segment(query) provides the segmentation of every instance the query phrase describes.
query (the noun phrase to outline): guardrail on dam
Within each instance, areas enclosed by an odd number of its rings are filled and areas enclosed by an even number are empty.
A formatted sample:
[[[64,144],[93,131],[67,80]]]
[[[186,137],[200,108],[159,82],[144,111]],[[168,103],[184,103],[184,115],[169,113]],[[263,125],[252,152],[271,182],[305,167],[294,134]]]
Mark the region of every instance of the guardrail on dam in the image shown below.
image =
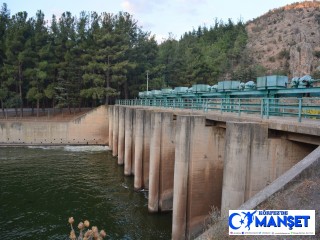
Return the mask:
[[[242,204],[268,185],[313,151],[320,143],[320,133],[319,122],[315,120],[305,120],[301,123],[290,118],[272,117],[267,119],[245,114],[239,115],[231,112],[219,113],[192,110],[188,109],[183,110],[148,106],[110,106],[108,110],[109,121],[109,145],[112,149],[113,155],[118,157],[118,163],[124,166],[124,175],[134,175],[134,189],[149,189],[148,208],[150,212],[173,211],[172,239],[190,239],[202,232],[212,206],[220,208],[224,216],[229,209],[236,209]]]

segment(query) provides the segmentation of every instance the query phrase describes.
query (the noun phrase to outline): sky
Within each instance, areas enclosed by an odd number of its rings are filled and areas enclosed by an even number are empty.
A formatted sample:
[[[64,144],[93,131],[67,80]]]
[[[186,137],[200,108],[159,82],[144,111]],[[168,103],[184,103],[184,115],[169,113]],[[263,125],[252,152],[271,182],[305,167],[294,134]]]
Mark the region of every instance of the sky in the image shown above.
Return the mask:
[[[106,12],[115,14],[121,11],[130,13],[134,19],[138,21],[138,26],[156,36],[156,40],[160,42],[168,38],[169,33],[177,39],[186,32],[196,29],[200,26],[204,26],[211,27],[214,23],[215,19],[226,21],[230,18],[235,22],[241,19],[243,22],[256,18],[272,9],[280,7],[296,2],[302,2],[298,0],[5,0],[0,2],[0,4],[7,3],[9,11],[14,14],[21,11],[26,11],[30,17],[35,16],[37,10],[42,10],[47,19],[51,19],[52,13],[59,17],[64,11],[69,11],[74,15],[79,16],[80,11],[96,11],[97,13]]]

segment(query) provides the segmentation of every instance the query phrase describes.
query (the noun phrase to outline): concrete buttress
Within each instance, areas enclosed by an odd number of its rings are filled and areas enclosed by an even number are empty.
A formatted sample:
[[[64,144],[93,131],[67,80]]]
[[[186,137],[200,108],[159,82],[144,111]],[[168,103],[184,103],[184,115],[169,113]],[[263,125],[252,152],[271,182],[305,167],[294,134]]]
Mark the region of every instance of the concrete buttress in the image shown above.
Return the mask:
[[[134,156],[133,153],[134,146],[133,139],[133,109],[131,108],[126,108],[125,111],[125,145],[124,150],[125,148],[124,155],[124,174],[127,176],[131,175],[133,171],[132,170],[132,160]]]
[[[108,131],[109,138],[108,136],[109,141],[108,143],[110,150],[112,150],[113,144],[113,124],[112,126],[113,119],[113,115],[114,109],[113,111],[113,106],[109,106],[108,109],[109,125],[109,133]]]
[[[174,176],[175,154],[175,125],[176,121],[173,118],[173,112],[163,112],[161,122],[161,155],[160,170],[159,201],[159,211],[167,211],[172,210],[173,204],[173,186]]]
[[[150,152],[150,162],[149,185],[149,189],[148,206],[149,212],[168,211],[172,210],[173,200],[173,187],[174,169],[175,155],[174,157],[175,149],[175,122],[173,119],[173,113],[169,112],[155,112],[151,114],[151,129]]]
[[[237,122],[227,122],[226,135],[225,155],[224,162],[223,184],[222,199],[221,212],[223,216],[228,215],[228,210],[236,209],[243,203],[257,192],[259,191],[267,184],[269,172],[267,157],[268,145],[268,128],[266,124]]]
[[[150,142],[151,120],[151,111],[140,109],[135,109],[135,140],[134,171],[134,188],[137,190],[144,188],[144,189],[148,189],[149,183],[149,169],[150,147]]]
[[[172,240],[182,239],[186,239],[187,203],[187,198],[188,177],[190,156],[189,152],[190,148],[190,141],[191,137],[190,130],[190,117],[186,116],[178,116],[177,120],[176,131],[175,161],[174,180],[174,189],[173,206],[172,229]]]
[[[135,112],[135,148],[134,159],[135,163],[134,170],[135,174],[134,175],[134,190],[138,190],[142,188],[142,167],[143,159],[142,161],[143,155],[143,128],[144,114],[145,112],[141,109],[136,109]]]
[[[143,170],[143,188],[145,189],[149,189],[149,172],[150,152],[150,145],[151,125],[151,112],[153,112],[149,110],[145,110],[144,120],[144,124],[143,125],[144,128],[143,133],[144,131],[143,138],[144,143],[143,150],[143,163],[142,168],[143,166],[142,172]]]
[[[112,154],[113,156],[117,156],[118,154],[118,145],[119,127],[119,106],[114,106],[113,109],[114,110],[113,117],[113,135],[113,141]]]
[[[149,183],[148,204],[148,208],[149,212],[158,212],[159,208],[160,175],[161,141],[161,112],[155,112],[151,114],[151,127],[150,150],[150,162]]]
[[[206,120],[204,116],[178,116],[176,124],[176,140],[175,157],[174,180],[173,215],[172,239],[188,239],[194,237],[203,230],[204,224],[209,218],[209,213],[212,206],[220,208],[221,203],[222,181],[223,177],[224,131],[223,129],[213,126],[206,126]],[[212,185],[207,183],[214,183]]]
[[[119,107],[119,129],[118,146],[118,165],[123,165],[124,163],[124,157],[125,133],[125,107]]]

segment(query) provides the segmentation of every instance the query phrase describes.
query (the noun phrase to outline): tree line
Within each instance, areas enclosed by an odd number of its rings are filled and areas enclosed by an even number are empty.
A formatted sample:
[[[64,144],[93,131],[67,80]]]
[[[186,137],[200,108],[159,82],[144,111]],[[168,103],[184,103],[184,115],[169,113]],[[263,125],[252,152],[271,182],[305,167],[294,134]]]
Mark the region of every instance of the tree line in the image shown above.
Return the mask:
[[[103,103],[107,103],[115,97],[127,98],[135,95],[139,90],[139,85],[144,78],[145,70],[149,68],[155,59],[158,47],[154,37],[148,32],[144,32],[130,14],[121,12],[117,14],[89,12],[81,12],[78,18],[69,12],[64,12],[58,20],[54,14],[49,25],[46,21],[44,13],[39,9],[34,17],[28,18],[27,12],[19,12],[11,16],[6,4],[3,4],[0,14],[0,97],[2,112],[6,108],[13,108],[20,109],[20,114],[23,115],[23,107],[37,108],[37,115],[41,107],[48,107],[59,108],[66,107],[70,109],[85,106],[95,106]]]
[[[241,20],[236,23],[230,20],[226,23],[216,20],[211,27],[202,26],[185,33],[178,41],[170,33],[168,38],[159,44],[155,41],[155,36],[139,27],[137,22],[130,13],[120,12],[118,14],[89,12],[82,11],[79,16],[74,16],[69,12],[63,13],[59,19],[54,14],[48,24],[43,13],[40,9],[34,17],[28,17],[28,12],[21,12],[11,15],[7,5],[3,3],[0,13],[0,99],[2,111],[6,108],[16,108],[22,117],[24,107],[34,108],[39,116],[39,109],[46,107],[73,109],[111,103],[117,98],[134,98],[138,96],[138,91],[146,91],[146,72],[149,71],[149,89],[160,89],[164,87],[189,86],[196,83],[213,84],[225,78],[232,78],[243,80],[255,77],[260,70],[251,66],[250,58],[246,55],[244,50],[247,40],[245,25]]]

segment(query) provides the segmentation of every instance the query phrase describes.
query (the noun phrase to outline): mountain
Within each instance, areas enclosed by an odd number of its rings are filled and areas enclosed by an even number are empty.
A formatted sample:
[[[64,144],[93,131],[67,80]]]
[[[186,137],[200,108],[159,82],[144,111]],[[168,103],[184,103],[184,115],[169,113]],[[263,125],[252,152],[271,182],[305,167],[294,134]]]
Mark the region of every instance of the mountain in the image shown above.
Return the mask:
[[[267,13],[251,21],[247,22],[246,29],[248,36],[248,41],[245,50],[255,65],[260,65],[266,69],[268,74],[278,73],[279,74],[289,75],[290,77],[301,76],[308,74],[320,77],[320,1],[305,1],[291,4],[277,9],[271,10]]]

